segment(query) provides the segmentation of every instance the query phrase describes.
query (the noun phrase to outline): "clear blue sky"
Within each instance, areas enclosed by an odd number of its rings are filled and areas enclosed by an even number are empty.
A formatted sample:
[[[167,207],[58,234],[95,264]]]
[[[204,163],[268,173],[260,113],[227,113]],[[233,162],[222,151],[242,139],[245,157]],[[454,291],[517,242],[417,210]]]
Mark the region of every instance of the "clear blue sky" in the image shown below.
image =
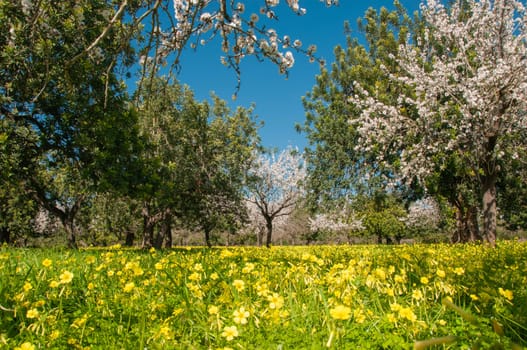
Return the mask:
[[[320,71],[318,64],[309,63],[307,58],[299,54],[295,54],[295,65],[290,72],[288,79],[278,73],[278,68],[270,62],[259,62],[254,58],[246,58],[241,67],[241,87],[237,99],[233,101],[231,97],[235,91],[237,82],[235,72],[220,64],[221,49],[214,42],[205,47],[200,47],[195,51],[189,49],[183,54],[181,69],[178,78],[180,82],[190,86],[198,100],[208,99],[212,91],[221,98],[228,101],[231,107],[256,105],[255,113],[265,124],[260,131],[264,147],[274,147],[282,149],[290,145],[303,149],[307,144],[305,135],[297,133],[294,128],[295,123],[303,123],[306,118],[301,99],[315,85],[315,77]],[[353,30],[352,35],[361,36],[356,27],[357,18],[363,16],[367,8],[372,7],[378,9],[382,7],[393,8],[393,1],[389,0],[370,1],[360,0],[341,0],[340,6],[327,8],[323,3],[313,0],[301,0],[300,5],[307,8],[307,15],[297,16],[286,8],[286,1],[282,0],[277,11],[280,19],[274,27],[280,35],[289,34],[292,40],[300,39],[306,48],[310,43],[318,46],[317,54],[330,64],[334,60],[333,49],[337,44],[345,45],[344,21],[349,20]],[[413,12],[419,6],[420,0],[401,0],[402,5]],[[259,4],[264,0],[246,0],[250,2],[255,1]]]

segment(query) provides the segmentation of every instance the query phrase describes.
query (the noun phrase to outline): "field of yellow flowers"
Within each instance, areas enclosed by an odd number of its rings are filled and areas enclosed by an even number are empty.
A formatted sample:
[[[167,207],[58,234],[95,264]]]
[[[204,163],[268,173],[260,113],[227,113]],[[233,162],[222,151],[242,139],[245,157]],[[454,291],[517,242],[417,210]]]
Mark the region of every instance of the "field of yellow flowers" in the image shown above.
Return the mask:
[[[76,251],[0,248],[0,348],[13,349],[352,349],[418,349],[433,348],[456,349],[487,348],[522,349],[527,343],[527,243],[499,242],[496,248],[479,245],[330,246],[257,248],[252,247],[212,248],[180,248],[163,251],[128,250],[117,247]]]

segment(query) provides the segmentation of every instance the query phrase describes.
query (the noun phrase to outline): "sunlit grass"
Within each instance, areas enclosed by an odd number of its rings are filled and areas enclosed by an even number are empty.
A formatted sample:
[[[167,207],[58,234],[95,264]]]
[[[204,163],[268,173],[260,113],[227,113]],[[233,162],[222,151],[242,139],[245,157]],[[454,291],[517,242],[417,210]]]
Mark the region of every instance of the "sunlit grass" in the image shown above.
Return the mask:
[[[81,251],[0,248],[0,348],[155,349],[219,349],[223,348],[256,349],[380,348],[423,349],[430,346],[455,349],[476,347],[485,348],[498,343],[510,349],[514,343],[526,346],[527,335],[527,243],[500,242],[496,249],[479,245],[335,246],[258,248],[254,247],[216,248],[211,249],[182,247],[164,251],[142,251],[113,247],[109,249],[89,249]]]

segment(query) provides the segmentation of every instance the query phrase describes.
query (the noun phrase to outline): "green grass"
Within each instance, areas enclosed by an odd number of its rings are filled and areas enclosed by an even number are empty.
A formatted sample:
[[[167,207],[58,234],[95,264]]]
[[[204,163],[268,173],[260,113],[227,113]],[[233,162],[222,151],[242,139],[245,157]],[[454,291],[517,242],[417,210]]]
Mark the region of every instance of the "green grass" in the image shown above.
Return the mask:
[[[479,245],[341,246],[250,248],[180,248],[163,251],[126,250],[117,247],[76,251],[60,250],[0,248],[0,348],[41,349],[323,349],[407,349],[413,346],[418,350],[436,342],[435,348],[453,349],[526,346],[527,337],[527,243],[500,242],[495,249]]]

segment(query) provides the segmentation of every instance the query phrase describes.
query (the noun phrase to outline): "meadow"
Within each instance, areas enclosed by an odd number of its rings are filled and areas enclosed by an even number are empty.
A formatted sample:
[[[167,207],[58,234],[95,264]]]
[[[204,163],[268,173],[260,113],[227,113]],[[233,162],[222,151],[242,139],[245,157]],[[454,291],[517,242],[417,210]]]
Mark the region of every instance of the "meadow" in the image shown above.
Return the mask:
[[[145,251],[120,248],[74,250],[0,248],[0,348],[13,349],[356,349],[521,349],[527,345],[527,243],[500,241],[495,249],[484,245],[319,246],[258,248],[254,247],[206,248],[184,247],[161,251]]]

